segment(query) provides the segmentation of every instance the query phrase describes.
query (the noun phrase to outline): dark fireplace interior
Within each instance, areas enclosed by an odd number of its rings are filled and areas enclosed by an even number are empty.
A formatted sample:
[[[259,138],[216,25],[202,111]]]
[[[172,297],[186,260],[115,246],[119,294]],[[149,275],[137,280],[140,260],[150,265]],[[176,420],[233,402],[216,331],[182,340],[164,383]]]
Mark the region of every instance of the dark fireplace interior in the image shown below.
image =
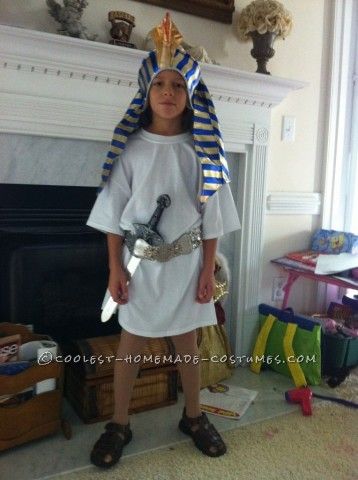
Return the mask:
[[[96,187],[81,187],[5,184],[0,184],[0,309],[1,321],[33,325],[34,332],[47,334],[61,344],[66,344],[69,340],[114,334],[119,332],[120,328],[115,315],[107,324],[100,321],[100,309],[108,278],[106,242],[105,235],[86,226],[85,224],[96,196]]]

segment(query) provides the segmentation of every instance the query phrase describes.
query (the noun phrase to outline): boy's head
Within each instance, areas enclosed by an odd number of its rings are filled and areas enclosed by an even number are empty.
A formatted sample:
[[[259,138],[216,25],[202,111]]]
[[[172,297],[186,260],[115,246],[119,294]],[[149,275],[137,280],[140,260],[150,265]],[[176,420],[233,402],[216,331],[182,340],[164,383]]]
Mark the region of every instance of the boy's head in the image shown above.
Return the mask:
[[[144,127],[150,124],[154,121],[167,121],[180,123],[183,131],[190,128],[192,121],[192,110],[190,104],[186,80],[178,71],[170,69],[160,71],[157,75],[153,77],[150,83],[149,92],[147,96],[146,107],[143,113],[141,121]]]
[[[177,71],[171,70],[163,70],[152,80],[149,92],[149,104],[152,110],[153,114],[169,120],[175,118],[180,117],[186,108],[188,97],[186,83],[184,79]]]
[[[193,95],[200,81],[201,74],[199,64],[186,52],[178,48],[168,58],[164,63],[162,57],[158,51],[151,51],[147,57],[143,59],[138,75],[139,90],[143,99],[143,111],[140,117],[140,126],[147,127],[152,123],[153,115],[157,118],[164,119],[171,121],[180,119],[181,123],[181,131],[191,130],[193,125]],[[167,97],[167,103],[176,103],[171,108],[163,106],[163,96]],[[173,102],[169,101],[168,97],[175,98]],[[184,93],[185,95],[185,105],[184,102]]]
[[[167,14],[161,25],[153,30],[154,40],[157,47],[155,51],[151,51],[143,61],[138,74],[139,89],[122,119],[115,128],[110,148],[103,166],[101,190],[109,178],[114,163],[126,147],[128,137],[139,128],[149,126],[154,115],[170,122],[174,119],[181,119],[181,130],[177,129],[177,124],[173,130],[185,131],[190,130],[192,134],[194,149],[202,167],[202,186],[200,194],[200,202],[204,203],[225,183],[229,181],[229,173],[219,125],[214,106],[209,92],[201,76],[199,63],[180,47],[181,36]]]
[[[180,49],[176,49],[174,54],[171,58],[170,63],[164,66],[159,64],[158,56],[158,52],[152,50],[147,57],[143,59],[141,66],[138,73],[138,82],[140,91],[145,100],[145,107],[148,102],[148,94],[155,79],[163,72],[175,72],[180,76],[186,87],[188,98],[188,103],[192,108],[192,98],[195,90],[199,83],[201,75],[199,63],[186,52]]]

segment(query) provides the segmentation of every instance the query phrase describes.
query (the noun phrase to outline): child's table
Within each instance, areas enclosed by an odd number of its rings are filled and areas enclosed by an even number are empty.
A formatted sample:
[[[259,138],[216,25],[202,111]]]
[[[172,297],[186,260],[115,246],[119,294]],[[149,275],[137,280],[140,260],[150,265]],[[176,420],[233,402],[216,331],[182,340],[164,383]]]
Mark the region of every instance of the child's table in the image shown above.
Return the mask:
[[[281,264],[278,260],[272,260],[272,263],[278,265],[288,273],[287,281],[283,288],[284,292],[284,296],[281,308],[283,309],[287,307],[288,299],[290,294],[291,288],[294,283],[299,277],[303,277],[318,282],[322,282],[333,285],[348,289],[353,289],[358,290],[358,285],[344,280],[331,275],[318,275],[311,271],[307,270],[301,270],[294,267]]]

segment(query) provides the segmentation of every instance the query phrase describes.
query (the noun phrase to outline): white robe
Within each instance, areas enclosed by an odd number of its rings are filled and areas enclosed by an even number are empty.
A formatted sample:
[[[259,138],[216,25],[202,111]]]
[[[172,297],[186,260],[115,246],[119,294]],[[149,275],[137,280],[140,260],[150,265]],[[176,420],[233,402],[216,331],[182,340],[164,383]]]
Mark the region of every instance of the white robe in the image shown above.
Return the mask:
[[[148,223],[157,205],[157,198],[162,194],[168,194],[171,199],[171,205],[163,211],[157,229],[167,244],[171,243],[184,233],[201,225],[203,239],[217,238],[241,227],[229,184],[224,185],[201,207],[198,197],[201,187],[201,165],[195,154],[191,133],[187,133],[171,136],[156,135],[141,129],[128,138],[126,148],[114,166],[110,177],[104,188],[97,198],[88,220],[87,225],[106,233],[124,234],[124,230],[133,230],[133,223]],[[129,300],[127,304],[119,306],[118,319],[121,326],[130,333],[147,337],[159,337],[176,335],[187,332],[202,326],[213,325],[217,320],[213,301],[206,304],[199,304],[195,299],[197,291],[198,280],[203,258],[201,246],[189,254],[176,257],[166,262],[153,261],[142,259],[129,284]],[[130,257],[128,249],[123,247],[124,264],[126,265]]]

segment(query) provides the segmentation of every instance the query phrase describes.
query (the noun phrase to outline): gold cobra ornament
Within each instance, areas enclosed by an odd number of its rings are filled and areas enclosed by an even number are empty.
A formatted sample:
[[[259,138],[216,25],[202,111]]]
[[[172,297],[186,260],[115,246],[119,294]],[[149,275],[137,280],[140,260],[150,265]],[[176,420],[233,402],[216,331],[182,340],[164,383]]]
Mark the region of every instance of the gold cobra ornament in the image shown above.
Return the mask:
[[[149,33],[156,47],[157,58],[158,60],[158,65],[160,69],[170,68],[172,66],[172,62],[175,51],[181,43],[183,39],[183,37],[174,23],[171,19],[169,12],[168,11],[160,24]]]

